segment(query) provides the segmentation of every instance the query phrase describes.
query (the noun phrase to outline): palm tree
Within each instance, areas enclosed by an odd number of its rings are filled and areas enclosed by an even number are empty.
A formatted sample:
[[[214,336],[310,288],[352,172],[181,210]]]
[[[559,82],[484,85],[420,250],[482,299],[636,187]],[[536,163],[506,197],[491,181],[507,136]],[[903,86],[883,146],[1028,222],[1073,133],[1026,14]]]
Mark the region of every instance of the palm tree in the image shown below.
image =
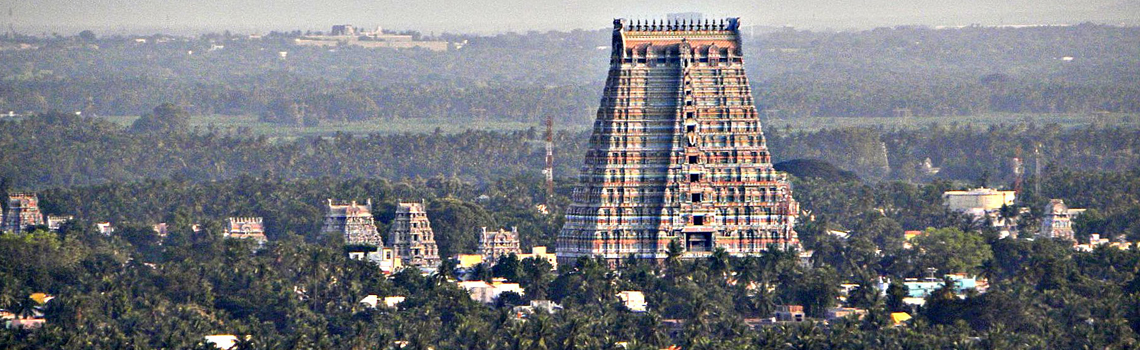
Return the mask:
[[[684,252],[683,248],[678,240],[671,240],[668,244],[666,252],[667,256],[664,262],[665,263],[666,275],[675,278],[682,274],[681,268],[682,264],[681,258]]]
[[[230,350],[251,350],[255,349],[255,342],[253,341],[251,336],[247,335],[243,337],[238,337],[234,344]]]
[[[39,304],[34,300],[30,298],[17,299],[11,306],[10,311],[18,318],[31,318],[36,317],[39,310]]]
[[[567,323],[561,333],[565,335],[560,347],[561,350],[570,350],[585,349],[585,335],[582,333],[585,321],[582,320],[580,315],[566,313]]]
[[[710,270],[723,276],[728,270],[730,262],[730,257],[726,250],[722,247],[717,247],[708,259]]]
[[[527,320],[525,336],[521,343],[523,349],[532,350],[544,350],[548,349],[548,339],[553,335],[549,325],[550,321],[549,317],[542,312],[534,314],[531,318]]]

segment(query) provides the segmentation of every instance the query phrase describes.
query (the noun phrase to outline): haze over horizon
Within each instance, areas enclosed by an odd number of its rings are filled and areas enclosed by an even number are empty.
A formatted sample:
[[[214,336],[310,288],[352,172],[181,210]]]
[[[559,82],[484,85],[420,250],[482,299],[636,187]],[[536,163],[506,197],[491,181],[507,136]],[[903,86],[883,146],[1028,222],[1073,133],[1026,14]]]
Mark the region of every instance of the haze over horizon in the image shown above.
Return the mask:
[[[1140,25],[1140,2],[1125,0],[1016,0],[1000,2],[981,0],[965,0],[952,3],[934,0],[895,1],[887,0],[843,1],[805,0],[776,0],[764,2],[729,0],[714,3],[680,0],[614,2],[593,0],[561,1],[539,0],[506,0],[493,3],[438,0],[406,1],[384,0],[345,0],[332,5],[315,6],[310,1],[207,0],[197,1],[175,0],[95,0],[80,2],[61,0],[8,0],[3,3],[10,10],[2,20],[5,33],[10,26],[20,33],[36,35],[57,32],[65,36],[86,28],[105,34],[195,33],[230,30],[240,33],[297,30],[326,30],[333,24],[352,24],[362,27],[380,26],[389,29],[429,32],[490,33],[606,28],[614,17],[645,18],[664,18],[668,13],[699,12],[707,18],[742,17],[745,26],[782,26],[822,30],[842,30],[904,25],[952,26],[965,25],[1053,25],[1089,22],[1120,25]]]

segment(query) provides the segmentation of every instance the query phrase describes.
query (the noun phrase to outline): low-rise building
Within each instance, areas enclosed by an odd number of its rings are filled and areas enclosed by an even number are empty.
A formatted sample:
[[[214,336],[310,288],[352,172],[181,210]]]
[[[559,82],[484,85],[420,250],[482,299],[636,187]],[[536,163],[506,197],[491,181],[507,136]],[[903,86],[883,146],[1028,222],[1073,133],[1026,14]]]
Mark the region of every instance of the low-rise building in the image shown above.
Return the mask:
[[[388,296],[383,298],[383,302],[386,307],[396,309],[400,303],[402,303],[406,300],[406,296]]]
[[[5,320],[5,327],[8,329],[25,329],[29,330],[41,328],[46,323],[46,319],[42,317],[21,317],[17,316]]]
[[[161,242],[163,240],[168,236],[169,231],[168,224],[163,222],[164,223],[158,223],[152,226],[152,229],[156,234]]]
[[[921,306],[925,303],[925,299],[935,291],[941,288],[944,284],[943,279],[930,278],[920,279],[906,279],[903,283],[907,290],[907,296],[903,299],[904,304]],[[954,285],[954,292],[958,295],[965,295],[969,290],[974,290],[980,293],[984,293],[988,287],[988,281],[961,273],[949,274],[943,276],[953,281]],[[885,291],[890,282],[884,279],[880,284],[879,288]]]
[[[311,46],[334,47],[343,45],[348,46],[357,46],[367,48],[392,48],[397,49],[420,48],[435,51],[447,51],[451,45],[448,41],[437,41],[417,40],[413,35],[385,33],[380,27],[373,31],[367,31],[347,24],[345,25],[334,25],[327,35],[308,35],[295,39],[294,44],[301,46]]]
[[[777,322],[802,322],[806,320],[804,310],[802,305],[778,305],[774,314],[774,316]]]
[[[397,271],[403,267],[402,259],[396,254],[394,249],[388,247],[384,247],[368,251],[360,250],[350,250],[347,256],[351,259],[371,262],[377,265],[384,274],[391,274]]]
[[[24,329],[28,330],[41,328],[46,322],[43,310],[44,305],[56,297],[43,293],[33,293],[28,296],[36,304],[29,310],[24,310],[18,313],[5,310],[0,310],[0,318],[7,329]]]
[[[470,269],[484,262],[484,256],[480,254],[459,254],[455,257],[457,264],[456,268]]]
[[[973,215],[976,217],[983,217],[990,212],[1000,210],[1001,207],[1013,205],[1016,198],[1016,191],[1004,191],[982,187],[975,189],[963,191],[946,191],[943,195],[944,203],[948,209]]]
[[[472,299],[485,304],[493,304],[502,293],[511,292],[521,295],[525,294],[524,289],[517,283],[508,283],[501,279],[495,279],[491,284],[484,281],[461,281],[457,282],[459,287],[467,290]]]
[[[213,345],[216,349],[223,350],[229,350],[234,348],[237,344],[239,340],[236,335],[228,334],[219,334],[215,335],[208,335],[204,337],[204,341],[208,344]]]
[[[360,300],[359,303],[373,309],[377,308],[380,300],[378,295],[372,294],[373,295],[368,295]]]
[[[826,233],[833,236],[844,240],[848,239],[850,235],[849,231],[836,230],[828,229],[830,230],[826,230]]]
[[[114,233],[115,229],[111,222],[97,222],[96,225],[97,232],[106,236],[110,236]]]
[[[342,25],[333,25],[331,31],[330,29],[329,35],[334,36],[355,36],[359,34],[356,27],[352,25],[348,24]]]
[[[900,326],[904,324],[913,318],[911,315],[905,312],[895,312],[890,314],[891,319],[894,326]]]
[[[530,258],[540,259],[545,260],[550,264],[553,270],[557,270],[558,266],[557,261],[556,254],[547,251],[547,247],[543,246],[536,246],[532,248],[530,253],[519,254],[518,257],[520,260],[524,260]]]
[[[547,251],[546,246],[537,246],[532,248],[530,253],[515,254],[520,261],[531,258],[545,260],[550,263],[553,269],[557,269],[557,264],[556,255]],[[458,268],[472,268],[481,263],[495,264],[496,260],[488,259],[484,254],[459,254],[455,256]]]
[[[527,305],[516,306],[512,309],[513,317],[520,319],[525,319],[537,312],[542,311],[549,314],[553,314],[562,309],[562,306],[550,300],[533,300]]]
[[[1016,198],[1016,191],[1004,191],[982,187],[964,191],[946,191],[943,195],[944,203],[948,209],[970,215],[978,220],[988,220],[992,226],[999,234],[1000,238],[1012,237],[1016,238],[1018,234],[1018,216],[1011,215],[1007,217],[1001,215],[1001,208],[1014,205]],[[1019,214],[1023,212],[1019,208]]]
[[[903,245],[905,249],[911,249],[912,247],[911,241],[916,238],[922,235],[924,231],[918,230],[908,230],[904,232],[904,241]]]
[[[993,210],[999,209],[1003,206],[1008,205],[1012,205],[1016,197],[1016,191],[1004,191],[982,187],[980,188],[962,191],[946,191],[943,195],[944,203],[949,209],[959,211],[967,211],[972,209]]]
[[[43,305],[50,301],[55,299],[55,297],[45,293],[38,292],[36,293],[29,294],[29,298],[36,302],[38,305]]]
[[[642,291],[622,291],[617,294],[617,296],[625,307],[632,312],[647,312],[648,306]]]
[[[814,255],[814,250],[803,250],[798,253],[798,259],[799,265],[805,268],[810,268],[812,265],[812,259]]]
[[[1079,251],[1090,252],[1101,246],[1106,246],[1123,250],[1129,250],[1133,248],[1133,243],[1124,240],[1114,241],[1106,238],[1102,238],[1099,234],[1090,234],[1089,241],[1087,244],[1075,244],[1073,248]]]
[[[842,307],[835,307],[827,310],[826,315],[826,319],[833,320],[848,317],[853,317],[860,320],[867,314],[867,310],[858,308]]]
[[[401,303],[407,298],[403,296],[388,296],[380,299],[377,295],[369,295],[359,301],[360,303],[374,309],[378,307],[382,303],[385,307],[394,309],[398,308],[399,303]]]
[[[52,215],[46,215],[46,224],[51,232],[59,232],[63,225],[64,224],[73,220],[74,220],[74,216]]]

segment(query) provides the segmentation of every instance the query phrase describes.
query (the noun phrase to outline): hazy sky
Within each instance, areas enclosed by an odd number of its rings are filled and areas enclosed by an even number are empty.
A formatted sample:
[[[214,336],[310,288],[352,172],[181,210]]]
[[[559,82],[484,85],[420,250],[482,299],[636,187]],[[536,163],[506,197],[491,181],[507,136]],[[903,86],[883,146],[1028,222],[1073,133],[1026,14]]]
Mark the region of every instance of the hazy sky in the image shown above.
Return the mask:
[[[197,32],[230,29],[239,32],[262,32],[270,30],[327,30],[332,24],[345,23],[369,27],[379,25],[393,29],[415,29],[427,32],[493,32],[584,28],[593,29],[609,27],[613,17],[658,18],[673,12],[702,12],[708,17],[741,16],[745,25],[790,26],[820,29],[844,29],[913,24],[935,25],[1068,24],[1090,21],[1101,23],[1140,25],[1140,0],[756,0],[683,1],[679,0],[629,1],[575,0],[510,0],[488,1],[416,0],[270,1],[248,0],[0,0],[6,10],[11,9],[14,16],[3,18],[4,30],[11,23],[20,31],[34,34],[55,31],[70,35],[72,30],[90,28],[105,33]]]

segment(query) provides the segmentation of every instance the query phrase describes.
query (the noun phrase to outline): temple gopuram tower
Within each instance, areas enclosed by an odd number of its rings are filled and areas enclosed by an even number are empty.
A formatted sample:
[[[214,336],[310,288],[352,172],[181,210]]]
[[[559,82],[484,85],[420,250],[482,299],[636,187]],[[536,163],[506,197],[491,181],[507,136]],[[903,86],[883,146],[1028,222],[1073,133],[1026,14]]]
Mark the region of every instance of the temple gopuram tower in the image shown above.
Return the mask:
[[[355,201],[345,204],[337,204],[331,199],[327,199],[327,205],[328,209],[322,229],[322,234],[338,234],[343,235],[346,245],[355,246],[370,246],[374,248],[383,248],[383,242],[377,228],[371,211],[373,207],[370,198],[363,206]]]
[[[402,260],[405,265],[411,265],[419,267],[435,267],[439,262],[438,252],[433,233],[422,202],[400,202],[397,206],[396,215],[391,224],[388,236],[391,246]]]
[[[600,256],[612,262],[631,256],[644,259],[665,259],[670,241],[680,242],[687,258],[708,256],[715,248],[723,248],[733,256],[759,254],[771,246],[781,250],[800,247],[794,226],[798,210],[787,175],[774,171],[744,69],[737,17],[716,21],[692,21],[632,22],[622,19],[614,20],[611,64],[590,142],[564,225],[556,240],[559,264],[573,263],[578,257]]]
[[[497,261],[500,257],[512,254],[521,254],[520,244],[517,227],[512,227],[509,231],[504,229],[493,231],[489,231],[486,227],[482,227],[479,238],[479,254],[484,257],[484,260],[493,263]]]
[[[27,226],[41,225],[45,224],[44,217],[38,205],[38,196],[33,193],[12,193],[8,197],[7,209],[3,216],[2,225],[0,225],[0,232],[17,233],[22,233]]]

